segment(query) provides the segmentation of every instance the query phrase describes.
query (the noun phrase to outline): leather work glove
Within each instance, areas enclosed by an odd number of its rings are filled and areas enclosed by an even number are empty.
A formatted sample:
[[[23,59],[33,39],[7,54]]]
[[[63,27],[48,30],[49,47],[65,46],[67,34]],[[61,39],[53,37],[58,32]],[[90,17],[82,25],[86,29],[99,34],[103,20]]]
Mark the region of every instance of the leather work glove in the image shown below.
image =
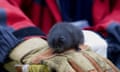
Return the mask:
[[[13,51],[11,52],[9,56],[10,56],[10,58],[20,63],[24,63],[27,64],[25,63],[30,64],[31,63],[33,58],[34,58],[41,53],[48,49],[48,45],[46,41],[40,38],[35,37],[37,38],[32,38],[24,41],[15,47]]]

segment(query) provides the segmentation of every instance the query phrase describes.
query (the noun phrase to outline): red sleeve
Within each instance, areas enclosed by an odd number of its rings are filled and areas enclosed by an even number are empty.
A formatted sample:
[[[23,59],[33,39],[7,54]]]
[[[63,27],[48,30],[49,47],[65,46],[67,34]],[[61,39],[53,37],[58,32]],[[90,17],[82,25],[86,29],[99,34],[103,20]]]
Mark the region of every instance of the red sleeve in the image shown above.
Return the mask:
[[[97,10],[95,11],[94,12],[94,23],[93,30],[100,32],[105,32],[107,28],[112,22],[116,22],[120,23],[120,0],[114,0],[116,1],[112,9],[111,8],[111,12],[110,10],[111,6],[110,8],[109,1],[111,0],[104,0],[107,2],[101,3],[103,2],[99,3],[101,2],[95,3],[98,5],[94,5],[94,10]]]
[[[1,25],[5,25],[11,27],[14,31],[14,35],[18,37],[35,36],[33,35],[37,36],[35,35],[44,36],[45,35],[42,31],[35,26],[32,22],[22,11],[19,6],[21,2],[21,0],[17,0],[10,2],[10,0],[3,0],[1,1],[0,2],[0,13],[1,17],[0,18],[1,18],[0,22],[4,24]],[[15,3],[12,3],[13,2]]]

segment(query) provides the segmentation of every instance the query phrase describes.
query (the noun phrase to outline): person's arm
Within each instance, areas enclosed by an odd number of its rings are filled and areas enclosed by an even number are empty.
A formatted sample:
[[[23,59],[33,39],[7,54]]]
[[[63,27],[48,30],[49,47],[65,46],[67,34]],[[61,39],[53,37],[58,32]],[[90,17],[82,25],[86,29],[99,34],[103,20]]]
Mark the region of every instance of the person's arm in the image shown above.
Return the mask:
[[[16,37],[21,38],[28,36],[37,35],[45,36],[45,35],[41,30],[36,27],[35,26],[32,22],[22,11],[18,6],[13,6],[15,5],[10,4],[10,2],[9,2],[5,0],[5,1],[0,2],[0,8],[1,6],[0,11],[1,11],[0,14],[4,17],[0,17],[3,19],[1,19],[2,21],[1,22],[12,28],[14,30],[13,33]]]
[[[120,1],[118,0],[116,0],[115,4],[114,5],[112,9],[109,5],[109,0],[107,3],[107,0],[105,5],[104,3],[106,2],[102,3],[103,2],[99,3],[95,3],[99,6],[96,6],[95,8],[95,4],[94,7],[95,9],[96,7],[95,11],[94,11],[95,14],[94,13],[95,16],[94,15],[95,18],[94,19],[95,23],[93,29],[94,30],[98,32],[105,33],[108,28],[108,27],[112,26],[113,23],[117,23],[120,24]],[[110,10],[111,9],[111,11],[107,11]],[[95,12],[99,12],[97,13],[95,13]]]
[[[19,59],[21,59],[25,55],[27,54],[36,48],[37,48],[37,50],[39,50],[39,48],[43,48],[47,46],[48,47],[47,45],[47,42],[44,39],[41,38],[46,37],[46,35],[41,30],[34,25],[31,20],[22,12],[22,10],[19,8],[19,6],[17,6],[17,1],[21,1],[21,0],[17,0],[15,1],[16,2],[16,5],[10,2],[10,0],[2,0],[2,1],[0,1],[0,26],[7,30],[6,32],[8,31],[8,32],[11,32],[7,34],[10,35],[9,38],[7,38],[7,39],[9,42],[6,41],[2,44],[2,47],[0,47],[1,53],[0,54],[1,54],[1,57],[2,57],[2,54],[4,54],[4,58],[2,58],[1,62],[3,62],[5,60],[6,56],[8,56],[8,54],[10,53],[10,58],[14,60],[16,59],[15,56],[19,58],[16,60],[21,61]],[[20,46],[20,44],[22,44],[30,39],[33,39],[33,41],[30,40],[31,41],[30,44],[27,45],[28,47],[23,47],[23,48],[18,47]],[[14,44],[14,42],[16,42],[16,41],[13,41],[13,40],[21,40],[22,39],[23,41],[18,44],[16,43]],[[10,40],[12,40],[13,41],[13,43],[10,45]],[[16,39],[13,39],[10,37],[12,35],[12,36],[15,36],[13,38],[16,38]],[[35,46],[33,48],[32,47],[29,47],[31,45],[31,46]],[[34,43],[37,43],[37,45],[34,44]],[[34,42],[34,40],[36,41]],[[2,40],[1,42],[3,42]],[[14,44],[14,46],[12,44]],[[19,3],[18,4],[19,5]],[[12,34],[10,35],[10,34]],[[36,37],[38,37],[36,38]],[[16,46],[14,47],[14,46]],[[12,47],[12,48],[11,48]],[[14,49],[13,48],[14,48]],[[12,52],[11,52],[12,51]],[[11,52],[11,53],[10,53]],[[21,56],[20,56],[21,55]],[[19,56],[20,56],[20,57]]]

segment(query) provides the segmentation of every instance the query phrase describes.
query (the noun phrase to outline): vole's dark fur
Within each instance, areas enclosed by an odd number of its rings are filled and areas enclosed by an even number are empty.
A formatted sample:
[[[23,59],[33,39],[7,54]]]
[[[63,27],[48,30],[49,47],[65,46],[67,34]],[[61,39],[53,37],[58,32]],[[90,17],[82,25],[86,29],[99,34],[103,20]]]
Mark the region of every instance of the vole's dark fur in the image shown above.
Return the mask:
[[[75,50],[79,50],[79,45],[84,43],[84,37],[82,31],[76,27],[71,24],[67,23],[57,23],[59,24],[55,24],[51,29],[48,35],[48,43],[50,47],[54,49],[55,52],[60,53],[65,51],[66,50],[70,49],[71,48],[75,48]]]

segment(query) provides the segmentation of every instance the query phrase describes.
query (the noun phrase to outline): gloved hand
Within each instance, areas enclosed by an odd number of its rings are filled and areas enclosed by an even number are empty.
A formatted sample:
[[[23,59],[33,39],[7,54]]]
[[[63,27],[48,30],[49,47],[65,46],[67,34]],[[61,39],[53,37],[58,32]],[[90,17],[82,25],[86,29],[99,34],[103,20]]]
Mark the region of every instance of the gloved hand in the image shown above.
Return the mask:
[[[47,42],[44,40],[40,38],[35,38],[37,37],[33,38],[32,38],[24,41],[15,47],[12,52],[11,52],[9,56],[10,56],[10,58],[20,63],[26,63],[24,64],[28,63],[29,64],[33,61],[31,60],[35,58],[35,57],[43,52],[49,48]]]

